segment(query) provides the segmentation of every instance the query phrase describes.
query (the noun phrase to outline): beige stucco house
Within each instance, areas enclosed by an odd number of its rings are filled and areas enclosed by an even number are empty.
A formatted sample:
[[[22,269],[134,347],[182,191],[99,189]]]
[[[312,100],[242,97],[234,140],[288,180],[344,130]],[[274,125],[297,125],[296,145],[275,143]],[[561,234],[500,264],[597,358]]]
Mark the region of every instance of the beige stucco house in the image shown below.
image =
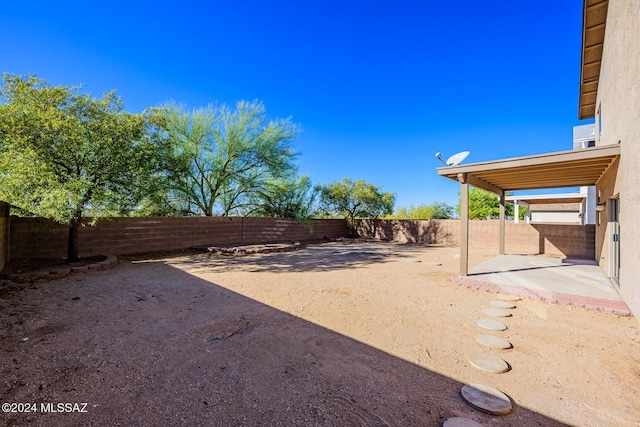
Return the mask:
[[[640,0],[585,0],[584,12],[581,82],[579,104],[579,119],[595,118],[596,132],[596,147],[620,146],[620,157],[604,174],[596,184],[597,203],[605,206],[596,221],[596,258],[605,272],[616,282],[621,295],[636,317],[640,317],[640,223],[637,219],[640,208]]]
[[[468,275],[468,189],[470,185],[498,194],[501,200],[500,237],[500,253],[504,254],[504,208],[506,191],[585,186],[596,185],[596,259],[604,271],[619,290],[620,294],[635,316],[640,319],[640,224],[636,217],[640,211],[640,0],[585,0],[583,9],[582,54],[578,111],[578,119],[595,119],[596,147],[530,156],[439,168],[437,173],[461,183],[461,275]]]

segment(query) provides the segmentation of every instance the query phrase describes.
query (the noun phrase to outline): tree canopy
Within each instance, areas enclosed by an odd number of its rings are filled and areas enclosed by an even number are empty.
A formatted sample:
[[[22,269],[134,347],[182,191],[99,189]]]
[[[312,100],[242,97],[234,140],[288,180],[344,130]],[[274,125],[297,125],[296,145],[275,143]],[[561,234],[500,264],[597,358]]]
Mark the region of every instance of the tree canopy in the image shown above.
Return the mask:
[[[379,186],[375,186],[363,180],[358,180],[354,181],[348,178],[345,178],[341,181],[320,186],[320,195],[322,207],[326,213],[332,214],[343,215],[347,220],[350,226],[353,227],[355,218],[377,218],[384,215],[389,215],[393,212],[393,208],[395,203],[395,194],[390,192],[383,192]]]
[[[169,147],[170,167],[166,200],[185,212],[194,215],[226,215],[250,211],[254,208],[258,195],[265,192],[268,185],[275,180],[291,178],[295,171],[294,160],[296,156],[291,143],[299,132],[299,127],[289,119],[278,119],[267,122],[264,105],[257,101],[251,102],[241,101],[232,109],[224,105],[217,107],[211,106],[188,111],[182,107],[171,105],[153,111],[154,122],[160,131],[157,137],[162,138]]]
[[[470,188],[469,195],[469,219],[474,220],[478,220],[495,219],[499,218],[500,206],[500,201],[498,196],[492,193],[476,188]],[[505,217],[513,217],[514,213],[513,205],[508,202],[505,206]],[[456,213],[460,215],[461,206],[459,201],[455,209],[456,209]]]
[[[313,186],[309,177],[305,175],[298,179],[294,178],[267,181],[265,186],[260,192],[258,196],[258,206],[254,214],[263,216],[293,218],[303,221],[309,220],[316,212],[316,204],[319,192],[318,188]]]
[[[437,219],[449,219],[453,217],[454,208],[446,203],[442,202],[435,202],[429,205],[421,204],[418,206],[411,205],[408,207],[399,207],[390,218],[399,219],[412,219],[416,220]]]
[[[49,218],[70,227],[68,261],[78,259],[77,231],[83,216],[92,216],[95,220],[110,213],[125,211],[135,206],[144,192],[142,187],[147,183],[155,165],[155,148],[146,143],[144,137],[146,125],[143,115],[125,113],[121,100],[112,91],[97,99],[81,93],[78,87],[51,86],[41,79],[4,74],[0,101],[0,198],[23,210],[42,217]]]
[[[148,109],[139,115],[125,112],[121,99],[113,91],[96,98],[75,86],[53,86],[38,78],[4,74],[0,97],[0,199],[29,214],[52,219],[69,227],[68,261],[78,260],[78,231],[84,217],[92,217],[94,221],[107,216],[124,215],[229,215],[237,214],[287,217],[306,220],[322,210],[329,215],[344,215],[353,230],[355,218],[376,218],[393,213],[395,195],[364,181],[347,179],[315,188],[308,176],[298,177],[292,142],[299,133],[299,127],[288,118],[267,121],[265,106],[259,101],[237,103],[234,108],[223,105],[189,110],[174,104]],[[447,214],[446,206],[434,205],[433,215],[438,216]]]

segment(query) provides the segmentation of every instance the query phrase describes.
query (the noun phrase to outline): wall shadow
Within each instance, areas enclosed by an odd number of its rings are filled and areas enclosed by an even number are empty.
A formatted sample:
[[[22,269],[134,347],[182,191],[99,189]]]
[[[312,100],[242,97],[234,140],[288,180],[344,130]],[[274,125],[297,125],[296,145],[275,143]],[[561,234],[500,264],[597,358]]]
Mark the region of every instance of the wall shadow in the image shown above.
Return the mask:
[[[568,257],[578,257],[591,259],[595,259],[596,251],[596,234],[595,225],[591,224],[587,225],[579,225],[565,224],[561,225],[549,223],[531,223],[530,225],[538,232],[539,238],[539,253],[542,254],[549,252],[546,247],[547,242],[555,247],[561,253]]]
[[[556,426],[565,424],[517,405],[513,413],[503,417],[494,417],[478,412],[461,402],[459,382],[322,327],[276,309],[159,262],[121,265],[113,270],[98,272],[80,279],[71,277],[22,289],[7,300],[0,300],[0,319],[5,332],[2,337],[3,359],[0,370],[6,386],[0,394],[3,402],[88,402],[87,413],[2,414],[7,425],[181,425],[220,425],[249,426],[296,425],[349,426],[440,426],[450,416],[465,416],[490,425],[533,425]]]
[[[446,231],[439,220],[382,220],[364,219],[358,221],[357,228],[358,233],[362,236],[403,242],[432,244],[443,243],[451,243],[452,234]]]

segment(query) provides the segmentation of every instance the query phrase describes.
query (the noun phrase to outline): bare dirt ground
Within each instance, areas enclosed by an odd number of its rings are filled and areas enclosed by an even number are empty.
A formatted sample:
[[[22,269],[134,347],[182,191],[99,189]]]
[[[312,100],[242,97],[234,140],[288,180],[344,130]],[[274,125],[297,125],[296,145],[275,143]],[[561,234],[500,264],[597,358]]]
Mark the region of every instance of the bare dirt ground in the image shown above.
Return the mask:
[[[0,403],[33,404],[28,413],[0,413],[0,422],[9,425],[272,426],[438,426],[451,416],[465,416],[487,426],[637,426],[640,418],[640,323],[634,318],[528,300],[518,302],[507,331],[496,333],[514,343],[511,351],[485,350],[474,339],[482,331],[475,323],[494,295],[454,286],[447,279],[458,271],[458,248],[355,241],[311,245],[297,252],[240,256],[190,254],[160,259],[125,260],[113,269],[30,284],[3,283],[0,295]],[[515,411],[504,417],[485,415],[462,402],[459,388],[470,381],[497,387],[513,399]],[[471,367],[466,355],[483,350],[503,357],[513,369],[503,374],[488,374]],[[472,251],[471,266],[491,257],[490,252]],[[57,403],[87,403],[86,408],[69,406],[60,408]],[[87,412],[65,413],[68,408]]]

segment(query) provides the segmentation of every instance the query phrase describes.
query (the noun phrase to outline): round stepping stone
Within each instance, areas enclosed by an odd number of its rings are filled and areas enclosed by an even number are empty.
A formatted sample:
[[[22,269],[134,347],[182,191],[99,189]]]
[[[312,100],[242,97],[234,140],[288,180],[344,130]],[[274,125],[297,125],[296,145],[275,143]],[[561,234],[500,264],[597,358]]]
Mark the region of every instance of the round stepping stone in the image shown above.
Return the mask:
[[[502,323],[495,320],[487,319],[480,319],[475,323],[479,326],[485,329],[496,331],[502,331],[507,329],[507,326]]]
[[[505,294],[499,294],[498,293],[497,298],[504,301],[510,301],[514,302],[516,301],[520,301],[520,299],[518,296]]]
[[[508,309],[494,308],[483,309],[483,313],[490,316],[503,318],[506,317],[511,317],[512,315],[511,311],[507,310]]]
[[[510,342],[502,338],[491,335],[484,334],[480,334],[476,336],[476,340],[481,344],[492,348],[501,349],[509,349],[513,347]]]
[[[498,374],[506,372],[509,370],[509,365],[503,360],[495,356],[489,354],[483,353],[477,353],[467,357],[472,366],[483,371],[495,374]]]
[[[515,305],[511,303],[506,301],[493,300],[489,302],[492,307],[493,307],[505,309],[512,309],[517,307]]]
[[[483,427],[483,425],[477,422],[467,418],[459,417],[453,417],[448,419],[443,423],[443,427]]]
[[[461,392],[463,398],[473,407],[481,411],[494,415],[505,415],[510,413],[513,408],[511,401],[507,395],[494,388],[479,384],[467,384],[462,387]]]

